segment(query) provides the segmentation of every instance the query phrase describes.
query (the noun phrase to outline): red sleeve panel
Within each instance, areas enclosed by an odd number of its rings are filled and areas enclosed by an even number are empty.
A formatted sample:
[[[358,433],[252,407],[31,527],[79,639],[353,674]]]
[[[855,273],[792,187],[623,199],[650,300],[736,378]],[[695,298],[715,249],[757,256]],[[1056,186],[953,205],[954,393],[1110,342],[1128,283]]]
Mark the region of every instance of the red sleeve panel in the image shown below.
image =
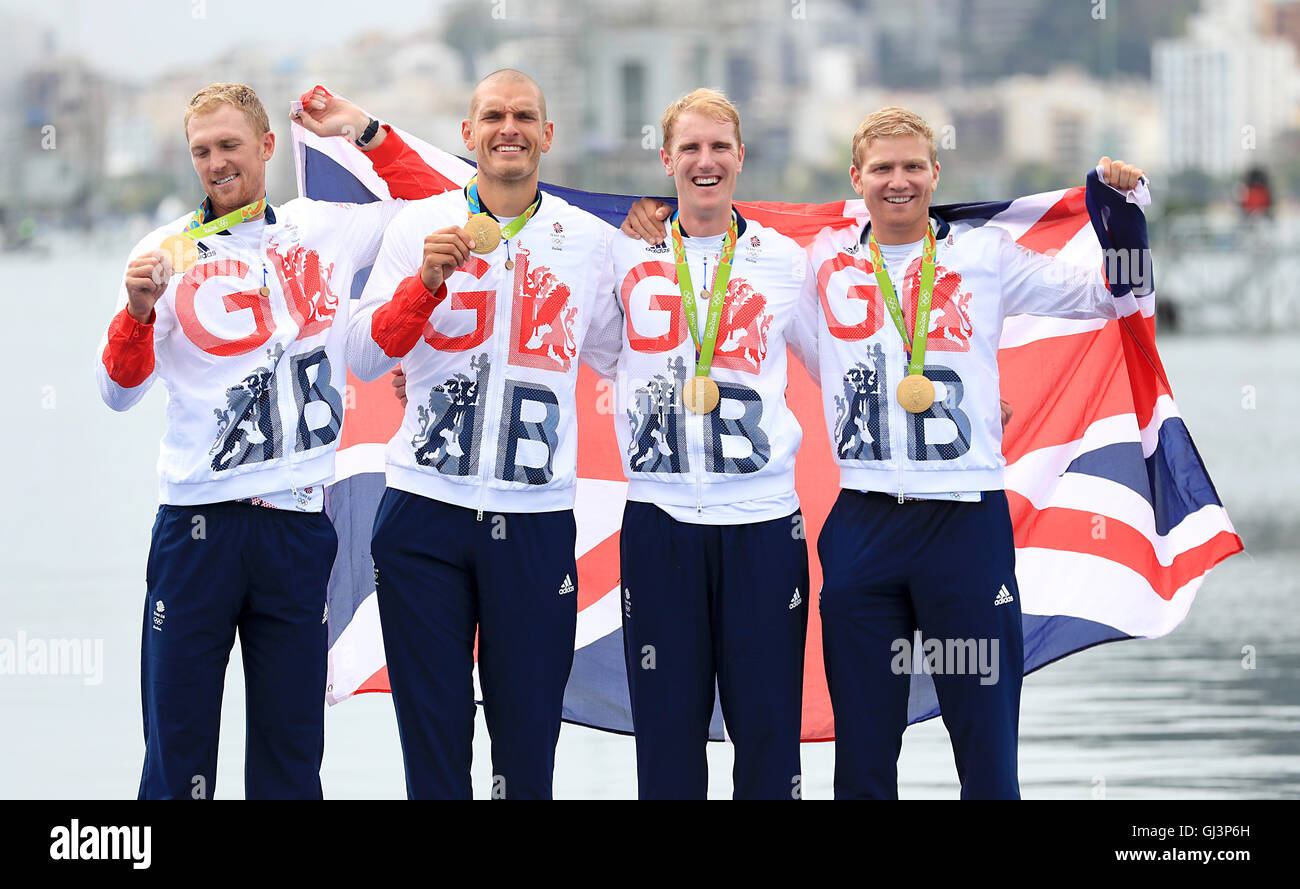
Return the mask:
[[[387,134],[383,142],[366,154],[377,174],[385,181],[393,198],[413,200],[424,198],[459,188],[457,184],[431,168],[415,150],[409,147],[386,123],[383,127]]]
[[[447,295],[445,281],[435,294],[427,290],[419,276],[415,275],[405,279],[398,285],[392,300],[374,310],[371,323],[371,336],[386,355],[392,358],[403,358],[413,349],[420,339],[431,314],[436,307]]]
[[[155,360],[153,345],[153,323],[157,315],[152,310],[148,323],[143,324],[132,318],[124,307],[111,321],[108,332],[108,339],[102,359],[110,379],[120,387],[133,388],[144,382],[154,370]]]

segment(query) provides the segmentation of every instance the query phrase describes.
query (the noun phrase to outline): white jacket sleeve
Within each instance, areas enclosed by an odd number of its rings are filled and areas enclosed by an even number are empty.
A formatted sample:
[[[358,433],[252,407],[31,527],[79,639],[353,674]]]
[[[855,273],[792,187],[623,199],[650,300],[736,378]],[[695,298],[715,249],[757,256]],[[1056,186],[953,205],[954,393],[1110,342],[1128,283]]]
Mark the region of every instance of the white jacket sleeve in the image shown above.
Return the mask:
[[[1003,296],[1003,311],[1005,315],[1024,314],[1074,319],[1106,318],[1115,319],[1119,317],[1117,308],[1100,270],[1081,267],[1018,247],[1006,231],[1000,231],[999,251],[1001,288]]]
[[[427,291],[419,281],[418,275],[422,263],[424,238],[429,232],[423,231],[424,214],[419,204],[410,204],[403,209],[388,224],[359,304],[349,320],[347,343],[347,361],[352,371],[360,380],[371,381],[393,369],[414,345],[438,300],[438,296]],[[374,326],[377,311],[381,321],[378,340]],[[408,281],[414,275],[414,283]]]
[[[810,256],[804,255],[804,277],[795,317],[788,340],[789,347],[811,376],[814,382],[820,384],[818,341],[818,333],[821,324],[820,307],[816,274]]]
[[[592,255],[592,261],[601,263],[598,283],[592,308],[591,318],[586,330],[580,359],[593,369],[602,379],[612,379],[616,373],[622,345],[624,317],[616,289],[613,255],[613,230],[609,229],[602,240],[602,255]]]
[[[343,242],[352,250],[356,268],[363,268],[375,262],[388,227],[410,202],[399,200],[386,200],[369,203],[348,205],[346,211],[346,236]]]

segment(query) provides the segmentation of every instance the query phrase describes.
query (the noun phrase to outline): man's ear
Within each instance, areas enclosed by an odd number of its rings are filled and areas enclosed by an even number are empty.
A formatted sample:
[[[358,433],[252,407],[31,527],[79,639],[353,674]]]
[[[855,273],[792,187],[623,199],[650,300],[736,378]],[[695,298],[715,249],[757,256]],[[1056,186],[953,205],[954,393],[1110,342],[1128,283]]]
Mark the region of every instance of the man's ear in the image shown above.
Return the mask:
[[[671,157],[665,147],[660,149],[661,160],[663,164],[666,175],[670,177],[674,176],[674,172]]]
[[[472,152],[476,151],[474,144],[470,120],[466,119],[462,121],[462,139],[466,149]]]

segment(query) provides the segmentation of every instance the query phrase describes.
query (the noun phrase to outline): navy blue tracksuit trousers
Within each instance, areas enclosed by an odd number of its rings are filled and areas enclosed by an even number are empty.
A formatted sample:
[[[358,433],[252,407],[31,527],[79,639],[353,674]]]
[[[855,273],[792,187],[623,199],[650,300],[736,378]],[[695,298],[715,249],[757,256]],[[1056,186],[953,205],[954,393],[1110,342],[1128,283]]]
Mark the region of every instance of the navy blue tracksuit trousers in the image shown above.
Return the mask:
[[[820,601],[826,674],[835,718],[835,794],[837,798],[897,798],[897,760],[907,719],[910,680],[913,667],[914,631],[918,630],[954,751],[962,798],[1018,798],[1017,753],[1019,703],[1024,664],[1020,596],[1015,579],[1012,527],[1004,491],[985,492],[981,502],[909,501],[901,504],[890,495],[841,490],[817,543],[825,581]]]
[[[624,645],[636,741],[640,798],[705,798],[708,784],[706,751],[716,683],[727,732],[734,744],[733,788],[736,799],[801,797],[800,741],[803,669],[808,607],[808,560],[801,513],[767,522],[721,526],[681,523],[653,504],[629,501],[625,507],[620,543]]]
[[[572,663],[577,612],[576,524],[571,510],[534,513],[484,513],[480,521],[477,512],[389,487],[378,506],[372,542],[381,625],[410,798],[472,798],[471,769],[475,703],[472,675],[477,630],[479,676],[486,720],[492,742],[493,798],[550,799],[565,688]]]
[[[226,666],[238,631],[245,673],[247,721],[245,791],[248,798],[321,798],[320,770],[323,753],[327,636],[325,614],[327,585],[338,543],[330,520],[321,513],[299,513],[235,503],[196,506],[161,506],[157,513],[148,562],[141,659],[141,688],[146,752],[139,792],[140,798],[212,799],[215,785],[220,713]]]

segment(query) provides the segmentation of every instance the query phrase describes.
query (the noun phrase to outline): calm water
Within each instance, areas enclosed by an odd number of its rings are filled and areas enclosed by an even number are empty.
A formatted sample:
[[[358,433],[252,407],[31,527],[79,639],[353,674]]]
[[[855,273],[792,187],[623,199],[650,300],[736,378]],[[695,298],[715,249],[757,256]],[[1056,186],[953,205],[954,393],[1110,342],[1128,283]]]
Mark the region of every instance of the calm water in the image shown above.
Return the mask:
[[[1112,644],[1076,654],[1029,677],[1024,686],[1020,761],[1023,794],[1030,798],[1177,798],[1300,797],[1300,549],[1300,509],[1294,477],[1300,432],[1300,334],[1166,338],[1160,345],[1178,403],[1249,552],[1223,563],[1204,584],[1186,621],[1169,637]],[[144,565],[157,494],[154,466],[163,423],[163,394],[155,390],[130,414],[116,416],[99,402],[93,375],[96,345],[110,314],[128,245],[106,245],[61,260],[0,257],[0,277],[12,305],[35,305],[31,321],[9,338],[0,366],[10,384],[0,459],[9,469],[7,507],[1,512],[0,639],[35,638],[87,639],[102,644],[102,676],[96,685],[79,676],[0,675],[5,730],[0,738],[0,797],[85,798],[134,796],[142,756],[138,672]],[[390,697],[365,694],[328,710],[324,782],[332,797],[396,797],[404,795],[399,745]],[[559,742],[557,797],[635,797],[634,747],[630,739],[566,725]],[[957,781],[945,730],[934,720],[908,729],[900,767],[903,796],[955,798]],[[236,650],[227,678],[217,796],[242,795],[243,679]],[[831,744],[804,744],[804,796],[830,797],[833,761]],[[728,745],[710,745],[712,796],[729,797],[731,757]],[[485,796],[491,781],[486,730],[479,718],[474,785]],[[1253,387],[1254,408],[1243,407],[1244,387]],[[1247,645],[1255,668],[1242,666]]]

